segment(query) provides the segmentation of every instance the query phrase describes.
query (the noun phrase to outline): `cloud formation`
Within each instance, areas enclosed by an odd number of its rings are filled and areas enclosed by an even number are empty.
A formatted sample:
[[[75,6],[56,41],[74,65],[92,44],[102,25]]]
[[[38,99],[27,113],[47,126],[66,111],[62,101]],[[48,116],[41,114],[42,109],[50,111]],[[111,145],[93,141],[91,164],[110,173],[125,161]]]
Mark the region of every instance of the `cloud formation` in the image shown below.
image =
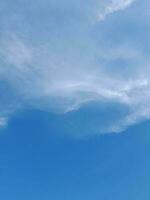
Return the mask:
[[[18,110],[25,108],[34,108],[49,112],[63,113],[80,112],[85,106],[88,111],[88,104],[98,104],[99,115],[106,113],[105,121],[109,120],[106,126],[97,121],[90,126],[96,126],[100,133],[105,132],[121,132],[127,127],[136,123],[142,120],[150,118],[150,98],[149,91],[150,85],[149,56],[146,49],[147,47],[144,42],[140,43],[135,37],[139,37],[144,41],[140,31],[139,27],[135,27],[130,35],[124,30],[131,28],[125,24],[132,20],[122,18],[122,24],[115,24],[115,30],[113,22],[108,22],[94,24],[87,20],[87,24],[84,20],[81,20],[82,14],[73,13],[70,12],[60,18],[56,18],[62,15],[62,9],[56,7],[55,14],[48,14],[43,20],[38,14],[37,8],[31,9],[32,16],[36,15],[35,21],[29,23],[27,14],[27,10],[23,11],[21,16],[18,14],[15,19],[23,20],[24,23],[19,23],[17,27],[13,27],[15,22],[11,22],[9,28],[4,27],[4,31],[0,37],[0,84],[1,90],[0,107],[1,111],[0,118],[0,125],[5,125],[5,119]],[[126,8],[135,0],[119,0],[106,3],[101,19],[107,15]],[[121,110],[111,109],[105,104],[123,108]],[[137,24],[141,27],[144,23],[135,18]],[[46,21],[50,19],[52,24],[49,28]],[[110,111],[116,118],[109,119]],[[120,29],[118,38],[115,36]],[[38,25],[33,26],[38,19]],[[27,33],[23,32],[28,28]],[[68,5],[66,0],[64,5]],[[86,9],[85,13],[90,10]],[[63,22],[64,26],[60,26]],[[79,14],[78,19],[76,14]],[[116,15],[116,22],[118,20]]]
[[[1,117],[0,120],[0,127],[5,127],[7,123],[7,118],[3,117]]]
[[[103,11],[103,12],[100,13],[98,17],[99,20],[103,20],[107,17],[106,16],[111,14],[115,12],[123,10],[130,6],[132,3],[136,1],[137,0],[112,0],[107,4],[109,5],[106,5]]]

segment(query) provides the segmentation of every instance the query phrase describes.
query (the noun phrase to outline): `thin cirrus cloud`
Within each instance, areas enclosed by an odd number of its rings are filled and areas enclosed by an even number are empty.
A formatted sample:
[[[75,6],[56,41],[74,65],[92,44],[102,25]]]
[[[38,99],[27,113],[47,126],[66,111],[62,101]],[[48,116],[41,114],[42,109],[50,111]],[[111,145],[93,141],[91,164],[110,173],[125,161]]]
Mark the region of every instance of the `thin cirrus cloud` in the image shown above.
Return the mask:
[[[105,112],[105,122],[103,122],[96,117],[95,123],[92,121],[91,126],[95,126],[99,133],[114,132],[121,132],[127,127],[136,123],[142,120],[150,118],[150,103],[149,87],[150,85],[149,56],[144,42],[140,43],[133,42],[133,37],[137,36],[144,40],[141,34],[141,29],[134,27],[132,34],[129,35],[123,28],[128,29],[130,28],[127,22],[135,15],[136,11],[128,13],[129,18],[125,19],[126,16],[122,16],[122,25],[116,23],[116,30],[113,26],[115,22],[105,20],[101,25],[101,21],[94,24],[89,21],[85,24],[85,20],[79,20],[83,17],[76,18],[76,14],[67,13],[67,19],[64,13],[64,18],[59,18],[60,14],[60,8],[56,9],[55,18],[53,18],[53,13],[47,15],[42,19],[37,14],[37,8],[33,6],[30,11],[33,16],[33,21],[29,22],[26,10],[20,14],[16,15],[14,21],[18,18],[24,22],[15,27],[12,20],[9,27],[4,27],[4,34],[1,34],[0,41],[0,60],[1,64],[0,73],[0,84],[1,90],[0,107],[1,111],[0,120],[0,126],[6,125],[7,118],[20,109],[31,107],[37,109],[49,112],[62,113],[66,114],[71,113],[81,112],[84,107],[88,110],[88,104],[97,104],[100,117]],[[107,2],[101,15],[103,19],[109,14],[127,8],[133,1],[118,0],[118,1]],[[134,18],[139,26],[143,26],[143,22],[139,22],[138,18]],[[107,117],[113,111],[116,119]],[[116,37],[116,32],[120,27],[120,37]],[[48,18],[52,23],[49,29],[47,25]],[[93,118],[93,112],[90,108],[89,115]],[[110,105],[115,105],[115,109],[109,109]],[[23,32],[28,28],[28,34]],[[36,19],[39,23],[34,26]],[[46,34],[44,31],[38,32],[38,30],[46,30]],[[118,111],[117,106],[123,108]],[[108,34],[111,30],[111,36]],[[63,21],[64,27],[61,26]],[[8,17],[4,15],[4,19]],[[116,22],[118,19],[116,15]],[[145,21],[144,28],[146,28]],[[67,5],[65,0],[65,6]]]
[[[132,6],[130,5],[136,1],[137,0],[111,0],[105,7],[103,11],[99,13],[98,18],[98,20],[103,20],[109,15],[115,12],[123,10],[130,6]]]
[[[0,127],[5,127],[7,123],[7,118],[4,117],[0,117]]]

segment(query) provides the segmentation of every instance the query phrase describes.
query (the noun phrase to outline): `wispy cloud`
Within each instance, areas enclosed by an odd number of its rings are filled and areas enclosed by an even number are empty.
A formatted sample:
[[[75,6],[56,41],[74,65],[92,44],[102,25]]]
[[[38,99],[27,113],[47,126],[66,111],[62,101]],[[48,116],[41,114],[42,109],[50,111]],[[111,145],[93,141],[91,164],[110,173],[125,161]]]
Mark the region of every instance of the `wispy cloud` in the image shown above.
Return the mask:
[[[4,117],[0,117],[0,128],[5,127],[7,124],[8,119]]]
[[[98,19],[99,20],[104,20],[107,16],[108,15],[109,15],[115,12],[123,10],[130,6],[132,3],[136,1],[137,0],[111,0],[105,7],[103,11],[102,10],[100,14],[99,12]]]
[[[112,105],[114,104],[120,106],[126,110],[125,114],[113,113],[117,115],[116,120],[107,118],[105,120],[112,120],[105,127],[96,121],[92,126],[96,126],[99,132],[119,132],[131,125],[144,119],[150,119],[150,97],[149,93],[150,83],[149,56],[145,48],[146,48],[143,37],[140,35],[142,41],[142,48],[135,45],[131,37],[127,35],[125,31],[119,34],[119,43],[116,42],[116,35],[117,29],[110,28],[111,36],[109,34],[107,20],[102,27],[99,23],[93,26],[89,21],[87,25],[75,16],[76,20],[69,22],[65,26],[66,20],[66,16],[62,19],[65,27],[61,27],[60,18],[53,22],[53,30],[47,28],[47,22],[45,26],[45,19],[41,22],[40,16],[38,17],[40,24],[35,28],[31,26],[28,37],[24,32],[25,28],[29,26],[29,22],[22,23],[23,27],[13,30],[7,30],[7,34],[0,35],[0,61],[1,65],[0,70],[0,84],[1,88],[0,107],[1,114],[0,123],[1,126],[6,124],[5,116],[9,116],[19,109],[31,107],[50,112],[56,112],[67,113],[72,111],[77,112],[86,105],[97,102],[101,105],[107,104]],[[134,0],[117,0],[105,5],[105,10],[100,18],[104,19],[107,15],[119,10],[123,10],[131,4]],[[49,29],[45,32],[33,32],[37,30]],[[110,112],[106,107],[105,113],[109,116]],[[60,14],[60,9],[58,9],[58,17]],[[134,32],[138,35],[136,27]],[[74,22],[74,27],[71,23]]]
[[[117,77],[116,73],[108,73],[108,71],[100,65],[96,65],[91,67],[86,63],[78,61],[76,66],[73,59],[74,64],[70,59],[64,61],[53,55],[46,55],[42,53],[44,49],[37,48],[33,48],[20,38],[15,37],[11,37],[3,46],[1,50],[1,60],[5,65],[5,69],[1,69],[0,77],[5,79],[11,86],[14,94],[16,94],[15,102],[12,106],[13,110],[18,109],[18,105],[25,108],[28,104],[33,107],[48,111],[64,112],[64,113],[79,109],[87,103],[96,102],[103,104],[103,102],[122,104],[122,107],[127,106],[129,109],[129,114],[123,118],[118,120],[117,123],[110,126],[105,129],[105,132],[118,132],[122,130],[126,127],[135,123],[145,118],[150,118],[150,111],[148,111],[147,106],[149,106],[150,97],[149,92],[150,82],[146,66],[144,71],[142,70],[128,78],[124,78],[123,76]],[[109,53],[105,59],[117,57],[122,58],[119,50],[119,56],[116,52],[116,55]],[[8,105],[12,104],[12,99],[7,99],[6,109],[8,109]],[[1,125],[5,125],[5,121],[2,117],[1,121]],[[139,58],[140,54],[133,53],[134,60],[136,54]],[[42,59],[38,59],[40,55]],[[47,52],[48,48],[44,51]],[[130,69],[128,73],[130,74]]]

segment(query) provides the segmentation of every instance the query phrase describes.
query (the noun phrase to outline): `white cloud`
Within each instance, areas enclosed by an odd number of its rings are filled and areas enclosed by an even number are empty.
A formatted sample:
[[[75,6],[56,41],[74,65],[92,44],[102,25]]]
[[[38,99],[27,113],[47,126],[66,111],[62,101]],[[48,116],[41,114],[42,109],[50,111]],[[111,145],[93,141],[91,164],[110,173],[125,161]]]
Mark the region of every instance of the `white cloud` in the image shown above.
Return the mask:
[[[0,35],[0,87],[1,92],[0,103],[0,109],[1,113],[0,122],[1,126],[7,124],[4,115],[8,117],[19,109],[30,107],[50,112],[57,112],[66,113],[79,110],[89,103],[96,102],[102,105],[106,103],[111,105],[113,104],[118,105],[128,111],[125,114],[115,113],[117,116],[116,120],[112,119],[111,123],[105,126],[98,125],[99,132],[118,132],[122,131],[127,127],[136,123],[142,120],[150,118],[150,96],[149,92],[150,84],[149,56],[145,50],[144,42],[142,42],[143,47],[133,44],[132,38],[121,36],[122,33],[117,34],[121,39],[116,42],[115,35],[119,30],[116,26],[111,33],[111,27],[109,31],[98,23],[98,29],[95,25],[82,26],[83,20],[75,23],[75,29],[72,25],[68,31],[68,24],[63,27],[57,27],[56,30],[48,30],[50,36],[44,35],[39,27],[39,33],[32,30],[28,37],[23,36],[23,32],[26,26],[22,28],[19,34],[17,31],[8,31],[9,34]],[[104,19],[107,15],[117,11],[122,10],[129,6],[135,0],[121,0],[115,1],[115,0],[105,6],[105,10],[99,18]],[[110,111],[106,107],[106,112],[109,117]],[[55,22],[54,28],[58,25]],[[110,30],[111,35],[107,34]],[[43,24],[39,22],[39,26]],[[140,35],[142,41],[144,40]],[[137,30],[134,32],[137,34]],[[94,31],[95,39],[93,35]]]
[[[8,119],[5,117],[0,117],[0,128],[5,127],[7,124]]]
[[[73,60],[74,65],[70,59],[63,61],[57,54],[57,58],[53,55],[45,55],[43,49],[37,48],[33,48],[20,38],[13,37],[3,44],[1,50],[1,62],[5,64],[5,68],[2,68],[0,72],[0,78],[8,82],[11,86],[14,94],[16,94],[17,98],[15,97],[14,103],[12,103],[12,98],[7,99],[6,110],[12,109],[12,113],[16,109],[29,105],[33,107],[48,111],[64,112],[64,113],[79,109],[86,104],[92,102],[96,101],[101,103],[105,102],[112,103],[117,103],[128,107],[130,111],[128,115],[113,124],[105,129],[105,132],[118,132],[135,123],[145,118],[150,118],[150,110],[148,109],[150,100],[149,90],[150,84],[149,73],[146,66],[144,70],[138,72],[135,68],[136,73],[128,78],[124,78],[123,76],[117,77],[115,73],[109,74],[101,65],[97,65],[90,67],[89,64],[82,62]],[[112,54],[110,51],[106,58],[110,57],[118,57],[118,54]],[[5,126],[5,118],[1,118],[0,124]],[[137,54],[133,52],[133,57]],[[122,54],[119,53],[119,59]],[[139,57],[140,53],[136,55]],[[47,52],[48,48],[44,51]]]
[[[99,12],[98,19],[99,20],[104,20],[106,16],[111,14],[115,12],[123,10],[130,6],[132,3],[136,1],[137,0],[111,0],[105,7],[103,11],[100,13]]]

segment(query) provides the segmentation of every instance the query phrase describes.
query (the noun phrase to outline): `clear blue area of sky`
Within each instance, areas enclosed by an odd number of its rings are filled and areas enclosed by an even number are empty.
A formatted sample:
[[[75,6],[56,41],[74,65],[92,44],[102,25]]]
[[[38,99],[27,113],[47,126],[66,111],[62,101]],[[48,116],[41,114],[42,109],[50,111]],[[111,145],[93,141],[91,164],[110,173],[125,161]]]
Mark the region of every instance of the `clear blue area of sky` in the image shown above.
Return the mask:
[[[134,200],[148,200],[150,196],[149,186],[150,184],[150,161],[149,157],[150,153],[150,147],[149,143],[150,137],[149,133],[150,127],[150,123],[146,122],[130,128],[125,132],[121,134],[112,134],[104,135],[83,139],[75,139],[64,136],[66,131],[63,129],[55,134],[56,129],[48,124],[50,119],[57,122],[57,118],[51,114],[47,114],[35,111],[25,111],[15,116],[10,122],[9,126],[0,132],[0,199],[7,200],[35,200],[47,200],[51,199],[56,200],[113,200]]]

